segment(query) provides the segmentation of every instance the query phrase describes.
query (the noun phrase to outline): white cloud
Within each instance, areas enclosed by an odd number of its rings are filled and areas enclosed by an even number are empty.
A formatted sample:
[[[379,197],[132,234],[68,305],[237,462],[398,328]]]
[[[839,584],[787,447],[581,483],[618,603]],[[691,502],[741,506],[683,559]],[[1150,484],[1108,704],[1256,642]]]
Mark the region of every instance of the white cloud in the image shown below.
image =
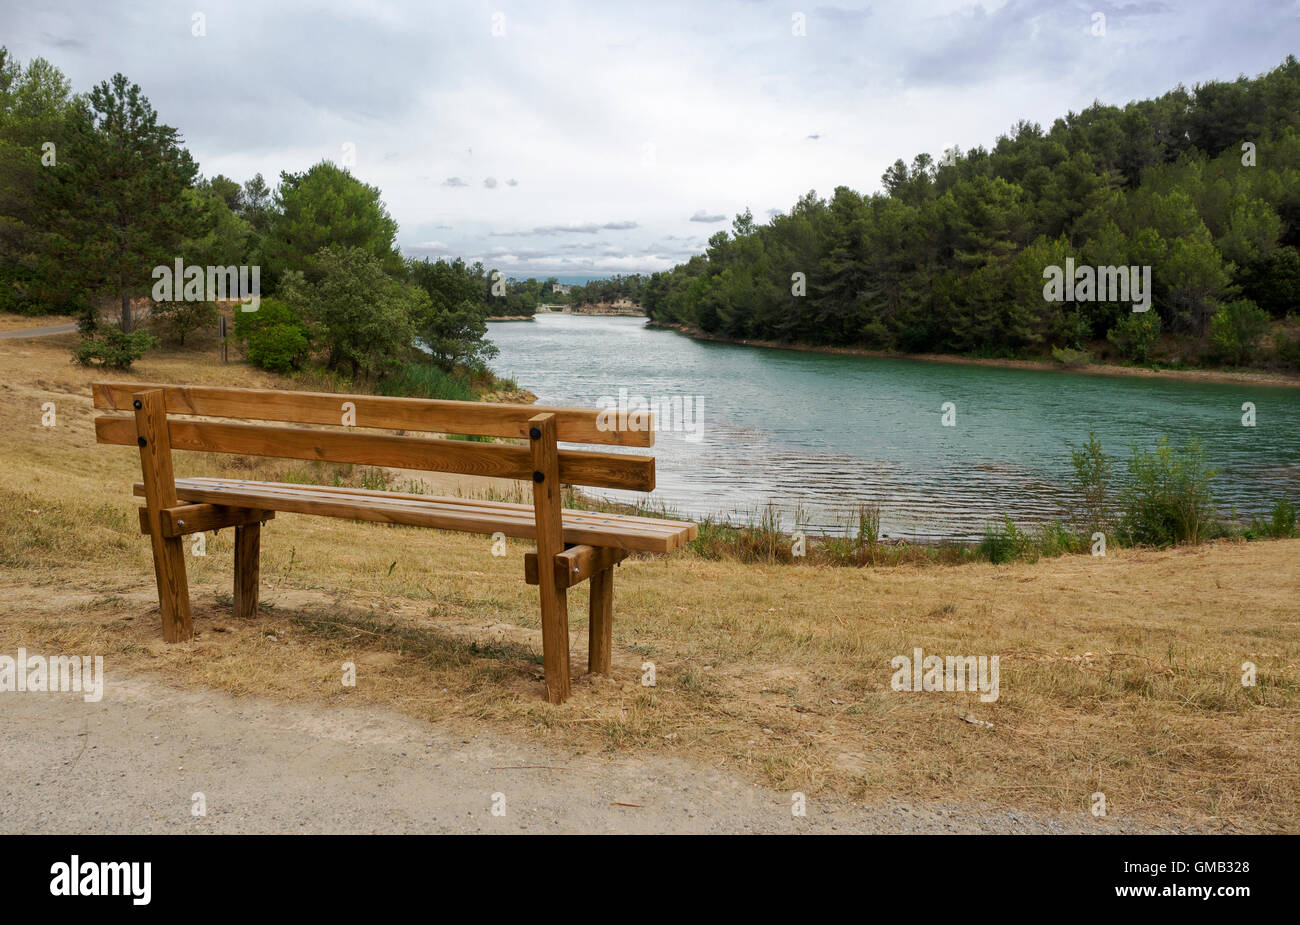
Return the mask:
[[[1197,82],[1265,71],[1294,50],[1294,32],[1227,0],[1197,0],[1177,4],[1104,2],[1108,34],[1100,40],[1089,34],[1091,7],[1036,0],[937,0],[933,2],[806,7],[807,36],[793,36],[788,10],[747,2],[645,4],[519,2],[509,7],[505,37],[492,37],[491,5],[446,5],[434,16],[413,0],[389,0],[364,6],[339,0],[282,4],[237,0],[207,11],[207,36],[190,36],[190,12],[160,0],[88,6],[71,0],[0,0],[5,43],[18,58],[47,57],[83,92],[120,70],[140,85],[166,123],[178,127],[204,172],[244,179],[260,171],[269,183],[356,144],[355,175],[381,189],[408,253],[443,244],[451,254],[516,261],[512,266],[595,272],[657,269],[682,258],[655,243],[726,220],[747,207],[788,209],[810,187],[827,196],[841,183],[869,192],[894,158],[990,143],[1021,118],[1044,123],[1099,99],[1121,103]],[[586,251],[559,251],[557,237],[591,244]],[[623,256],[609,257],[596,242],[604,231]],[[503,233],[522,250],[492,254]]]

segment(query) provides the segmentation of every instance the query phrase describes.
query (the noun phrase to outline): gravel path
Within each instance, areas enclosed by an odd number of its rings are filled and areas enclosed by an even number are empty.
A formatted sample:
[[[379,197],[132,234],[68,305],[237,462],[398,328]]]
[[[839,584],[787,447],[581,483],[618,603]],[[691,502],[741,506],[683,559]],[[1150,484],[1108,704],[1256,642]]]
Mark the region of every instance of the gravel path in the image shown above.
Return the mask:
[[[575,755],[494,734],[451,735],[431,724],[381,710],[280,704],[254,697],[234,698],[218,692],[179,690],[147,676],[108,680],[103,700],[86,704],[79,694],[3,693],[3,729],[0,733],[0,833],[340,833],[344,832],[533,833],[773,833],[1142,832],[1150,829],[1084,815],[1055,819],[1016,812],[894,805],[869,807],[810,799],[804,819],[791,815],[791,794],[755,786],[732,773],[671,758],[641,760]],[[203,793],[207,815],[192,815],[194,793]],[[504,798],[504,815],[493,815],[494,793]]]

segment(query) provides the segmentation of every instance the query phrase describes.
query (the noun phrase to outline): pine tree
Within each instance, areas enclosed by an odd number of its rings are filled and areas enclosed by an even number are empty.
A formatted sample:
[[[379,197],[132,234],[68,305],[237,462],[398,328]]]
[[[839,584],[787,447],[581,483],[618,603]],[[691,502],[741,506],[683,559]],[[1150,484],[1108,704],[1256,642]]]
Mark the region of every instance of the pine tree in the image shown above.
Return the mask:
[[[83,328],[95,328],[98,295],[111,295],[120,301],[122,330],[132,331],[131,298],[146,293],[153,283],[152,269],[177,257],[189,210],[182,194],[193,183],[198,170],[175,128],[162,124],[139,86],[120,73],[95,87],[78,107],[65,158],[61,157],[59,170],[48,175],[44,190],[58,210],[45,241],[48,253],[92,294]]]

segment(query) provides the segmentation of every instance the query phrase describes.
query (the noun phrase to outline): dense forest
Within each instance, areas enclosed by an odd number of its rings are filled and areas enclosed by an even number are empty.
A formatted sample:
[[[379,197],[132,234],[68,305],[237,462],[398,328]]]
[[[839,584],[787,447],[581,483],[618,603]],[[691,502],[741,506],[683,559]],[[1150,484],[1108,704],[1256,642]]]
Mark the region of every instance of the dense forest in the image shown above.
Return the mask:
[[[140,88],[120,73],[79,95],[55,66],[38,57],[24,66],[0,46],[0,312],[78,316],[83,337],[74,357],[84,363],[125,368],[164,338],[183,344],[188,333],[215,329],[219,308],[212,295],[157,298],[156,272],[178,260],[191,267],[256,267],[261,299],[256,311],[234,311],[235,333],[253,363],[284,373],[312,366],[353,381],[419,383],[466,398],[464,385],[447,381],[451,372],[487,376],[483,363],[495,350],[485,336],[489,303],[505,296],[504,278],[476,263],[405,259],[396,245],[398,227],[377,190],[328,160],[299,173],[283,172],[273,190],[259,173],[242,183],[221,175],[203,177],[176,129],[163,124]]]
[[[720,337],[912,352],[945,352],[993,356],[1047,356],[1079,361],[1098,353],[1130,360],[1300,367],[1300,344],[1291,318],[1300,297],[1300,65],[1292,58],[1256,79],[1206,83],[1121,107],[1098,104],[1056,120],[1049,130],[1022,121],[992,147],[896,161],[882,176],[883,191],[866,195],[841,185],[827,201],[810,191],[788,212],[759,225],[748,210],[709,240],[707,252],[645,280],[642,301],[654,322],[684,325]],[[1124,301],[1048,301],[1043,272],[1069,258],[1079,267],[1151,266],[1154,310],[1139,313]]]

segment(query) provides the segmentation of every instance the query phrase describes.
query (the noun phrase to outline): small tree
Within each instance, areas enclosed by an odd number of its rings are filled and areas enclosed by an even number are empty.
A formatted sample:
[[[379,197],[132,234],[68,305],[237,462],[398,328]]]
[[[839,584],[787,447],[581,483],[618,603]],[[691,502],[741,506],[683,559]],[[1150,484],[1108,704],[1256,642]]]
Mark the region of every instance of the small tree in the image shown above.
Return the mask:
[[[1243,365],[1251,359],[1255,352],[1256,343],[1269,330],[1270,318],[1267,312],[1260,308],[1252,300],[1243,299],[1223,304],[1210,321],[1210,341],[1211,353],[1218,359],[1228,364]]]
[[[444,370],[450,371],[458,364],[474,365],[496,355],[498,350],[486,337],[486,319],[488,308],[485,298],[484,271],[480,264],[468,266],[458,258],[452,261],[412,261],[408,266],[410,277],[429,297],[426,311],[415,319],[420,342]],[[531,313],[540,295],[540,290],[525,307],[505,309],[506,313]],[[512,286],[509,295],[516,295],[516,289]]]
[[[155,303],[151,316],[156,326],[183,346],[187,335],[196,330],[217,325],[219,312],[215,303],[203,301],[172,301]]]
[[[1148,361],[1152,349],[1159,337],[1161,328],[1161,320],[1155,312],[1150,310],[1145,312],[1131,312],[1123,316],[1107,334],[1107,338],[1123,356],[1133,362],[1144,363]]]
[[[422,289],[389,277],[380,260],[362,248],[326,247],[315,254],[313,262],[320,281],[311,283],[298,273],[285,274],[278,292],[279,297],[308,323],[315,344],[324,351],[326,364],[330,369],[347,372],[354,376],[376,377],[411,354],[416,334],[416,319],[427,315],[430,299]]]
[[[1110,480],[1113,469],[1113,460],[1104,453],[1101,443],[1094,431],[1090,431],[1088,441],[1081,447],[1070,450],[1074,474],[1074,486],[1080,499],[1074,513],[1074,519],[1081,531],[1090,534],[1094,532],[1106,532],[1114,518],[1114,501],[1111,495]]]

